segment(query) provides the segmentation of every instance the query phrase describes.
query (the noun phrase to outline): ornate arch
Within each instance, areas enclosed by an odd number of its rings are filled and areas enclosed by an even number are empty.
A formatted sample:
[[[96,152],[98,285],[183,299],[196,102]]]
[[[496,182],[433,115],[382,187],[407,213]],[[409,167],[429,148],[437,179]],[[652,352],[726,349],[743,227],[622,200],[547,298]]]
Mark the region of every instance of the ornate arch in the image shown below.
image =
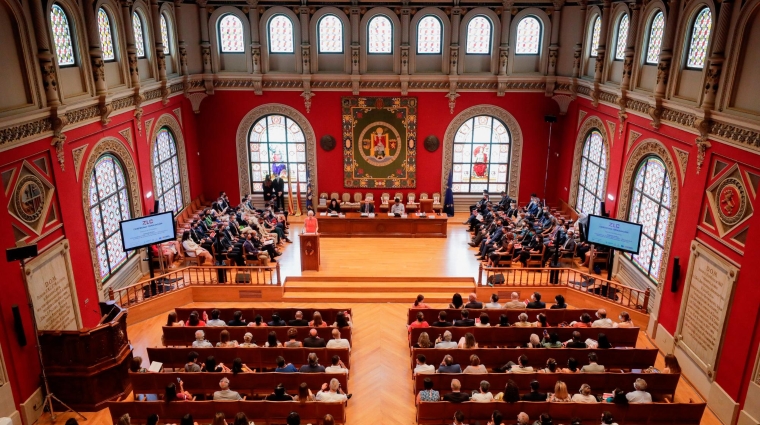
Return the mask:
[[[636,171],[642,160],[651,155],[658,157],[666,167],[671,187],[671,211],[668,221],[663,255],[658,276],[658,289],[664,283],[676,219],[679,200],[678,172],[670,152],[667,147],[656,139],[646,139],[638,144],[631,153],[626,164],[621,184],[621,191],[618,201],[617,218],[626,220],[630,209],[631,195]]]
[[[103,284],[100,276],[98,263],[95,255],[96,249],[95,240],[89,204],[89,186],[90,178],[83,178],[92,174],[95,164],[101,156],[107,153],[116,157],[124,168],[128,178],[127,186],[130,197],[130,204],[133,217],[142,216],[142,205],[139,184],[139,177],[134,160],[127,147],[119,140],[113,137],[106,137],[97,142],[90,152],[86,160],[81,182],[82,186],[82,197],[84,217],[87,231],[94,276],[98,290],[102,290]]]
[[[468,120],[476,116],[485,115],[491,116],[498,119],[504,123],[509,130],[511,138],[511,154],[508,187],[508,195],[514,199],[518,199],[522,156],[523,136],[521,129],[516,119],[506,110],[497,106],[489,105],[478,105],[466,109],[461,112],[452,120],[448,126],[444,136],[444,150],[442,168],[441,194],[445,193],[448,182],[448,177],[452,168],[453,144],[456,133],[461,126]]]
[[[164,127],[169,128],[175,140],[180,171],[180,183],[182,188],[183,200],[183,207],[191,202],[191,198],[188,174],[186,152],[184,138],[181,130],[181,126],[173,116],[167,113],[160,116],[153,126],[149,141],[150,145],[150,159],[152,180],[155,189],[155,183],[156,179],[153,161],[156,144],[156,139],[159,131]]]
[[[236,135],[236,144],[240,197],[251,193],[249,148],[248,146],[250,129],[256,121],[265,116],[273,114],[281,114],[296,122],[303,132],[306,141],[307,167],[309,174],[313,193],[318,193],[318,183],[316,161],[316,138],[315,133],[307,118],[297,110],[289,106],[275,103],[269,103],[257,107],[247,113],[240,122]]]
[[[580,169],[583,150],[588,133],[593,129],[598,130],[602,136],[604,145],[606,150],[606,161],[607,167],[605,173],[603,186],[606,192],[610,167],[610,148],[609,139],[610,135],[608,133],[607,128],[599,117],[593,115],[586,118],[578,132],[574,151],[570,193],[568,203],[571,207],[576,208],[578,188],[578,184],[580,177]]]

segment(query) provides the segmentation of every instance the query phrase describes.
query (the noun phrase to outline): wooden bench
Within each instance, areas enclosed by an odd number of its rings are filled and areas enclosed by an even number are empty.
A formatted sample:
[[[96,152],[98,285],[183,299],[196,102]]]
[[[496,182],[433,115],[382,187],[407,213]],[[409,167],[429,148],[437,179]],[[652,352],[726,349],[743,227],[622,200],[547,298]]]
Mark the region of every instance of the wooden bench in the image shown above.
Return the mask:
[[[296,412],[300,415],[301,423],[322,424],[324,416],[328,414],[332,415],[336,423],[345,423],[345,403],[305,402],[237,401],[197,401],[187,402],[181,401],[168,403],[161,401],[124,401],[120,402],[107,402],[114,424],[118,423],[119,418],[125,414],[130,414],[131,423],[145,423],[148,416],[154,414],[158,415],[162,423],[179,423],[184,415],[190,414],[196,423],[207,424],[212,422],[217,412],[224,413],[227,422],[231,423],[238,412],[245,413],[249,421],[254,422],[258,425],[279,424],[285,424],[288,415],[292,412]]]
[[[309,308],[277,308],[225,307],[223,308],[217,308],[220,312],[220,319],[227,322],[233,319],[234,312],[241,311],[243,319],[248,322],[252,322],[256,315],[261,315],[265,322],[270,321],[273,313],[278,313],[281,319],[287,321],[295,319],[296,311],[302,311],[304,320],[311,321],[314,312],[318,310],[329,327],[336,321],[337,312],[346,311],[351,315],[351,308],[325,308],[321,309]],[[215,308],[185,307],[177,307],[175,311],[179,320],[186,321],[192,312],[196,311],[201,315],[205,311],[211,319],[211,311]]]
[[[248,398],[261,397],[271,394],[278,384],[283,384],[290,395],[297,395],[300,384],[305,382],[314,394],[320,389],[323,383],[329,383],[332,378],[338,379],[344,391],[348,392],[347,374],[338,373],[279,373],[275,372],[253,373],[241,373],[236,375],[231,373],[198,373],[176,372],[165,372],[163,373],[128,373],[135,394],[164,394],[166,386],[171,383],[177,383],[178,378],[182,380],[184,389],[192,394],[199,394],[210,395],[219,390],[219,382],[224,376],[229,379],[233,390]]]
[[[548,324],[555,326],[563,322],[569,323],[573,321],[579,321],[582,314],[587,313],[595,320],[596,309],[502,309],[468,309],[469,318],[474,319],[479,317],[483,311],[487,313],[492,324],[498,324],[501,315],[506,313],[510,324],[519,321],[518,317],[521,313],[525,313],[529,316],[528,321],[533,322],[537,321],[536,317],[542,313],[547,317]],[[447,321],[452,322],[452,321],[461,319],[461,309],[424,309],[410,308],[408,315],[408,325],[416,320],[417,312],[422,312],[425,320],[431,325],[438,320],[438,315],[440,311],[445,310],[447,313]],[[501,303],[506,300],[500,300]]]
[[[345,349],[309,348],[192,348],[155,348],[147,347],[148,360],[161,362],[165,368],[183,368],[187,361],[188,352],[194,351],[199,354],[199,362],[203,361],[209,356],[214,356],[217,362],[231,365],[235,358],[239,358],[251,369],[263,370],[276,368],[276,358],[282,356],[288,363],[292,363],[297,368],[308,363],[307,358],[310,353],[316,353],[321,364],[326,367],[331,365],[331,359],[333,355],[339,355],[346,367],[350,369],[350,361],[349,350]]]
[[[572,357],[578,361],[579,367],[588,364],[588,354],[592,352],[596,353],[598,357],[598,364],[603,365],[607,370],[614,369],[628,370],[633,369],[644,369],[654,364],[658,353],[658,349],[610,349],[600,350],[560,348],[555,349],[537,348],[503,348],[451,349],[430,349],[412,348],[411,369],[415,367],[416,359],[419,354],[425,355],[427,364],[438,366],[442,361],[445,355],[451,355],[456,363],[460,364],[463,370],[470,364],[470,356],[474,354],[480,358],[480,362],[489,370],[494,367],[500,367],[511,361],[516,364],[520,355],[526,355],[529,360],[529,365],[535,368],[544,368],[548,358],[556,359],[558,365],[563,367],[567,364],[567,360]]]
[[[216,327],[191,327],[187,326],[181,327],[170,327],[164,326],[162,329],[164,346],[191,346],[195,338],[195,332],[198,330],[203,330],[205,334],[205,338],[214,345],[220,341],[220,335],[223,330],[227,330],[230,334],[231,340],[235,340],[239,343],[244,342],[244,334],[250,332],[253,336],[253,340],[257,345],[262,346],[267,340],[268,334],[273,331],[277,334],[277,338],[281,343],[289,340],[287,333],[290,328],[295,328],[298,333],[297,340],[300,341],[309,336],[310,328],[306,327],[238,327],[234,326]],[[330,327],[325,327],[321,328],[316,328],[318,336],[328,341],[332,338],[331,333],[334,328]],[[350,328],[340,328],[341,338],[347,339],[351,343],[352,337],[352,333]]]
[[[564,327],[560,328],[554,327],[549,328],[521,327],[431,327],[427,328],[412,328],[410,344],[416,344],[421,333],[427,332],[432,342],[446,331],[450,331],[452,335],[452,341],[456,342],[467,333],[472,333],[479,346],[498,347],[522,347],[529,342],[530,335],[535,333],[542,339],[544,329],[551,333],[557,333],[561,341],[570,340],[574,331],[579,331],[584,342],[587,338],[596,340],[599,333],[604,333],[612,345],[618,347],[635,347],[638,338],[639,328],[576,328]]]

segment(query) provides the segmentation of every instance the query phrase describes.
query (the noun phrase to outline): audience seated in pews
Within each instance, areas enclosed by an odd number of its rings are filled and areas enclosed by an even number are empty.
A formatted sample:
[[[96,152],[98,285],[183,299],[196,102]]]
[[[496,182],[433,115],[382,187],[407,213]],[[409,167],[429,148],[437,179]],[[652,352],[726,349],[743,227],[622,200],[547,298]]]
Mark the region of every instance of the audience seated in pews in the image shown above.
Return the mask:
[[[214,356],[208,356],[205,362],[204,361],[203,371],[207,372],[220,373],[220,372],[229,373],[230,370],[223,362],[217,363]]]
[[[321,389],[316,395],[315,399],[319,402],[345,402],[351,398],[352,394],[347,394],[343,391],[339,382],[337,379],[334,378],[330,380],[329,385],[327,383],[323,384]]]
[[[539,392],[539,383],[536,379],[530,382],[530,392],[522,396],[520,400],[527,401],[547,401],[547,394]]]
[[[203,314],[203,320],[201,320],[200,316],[197,311],[193,311],[189,316],[188,321],[184,324],[187,326],[191,326],[202,327],[206,326],[206,324],[205,320],[207,317],[205,311]]]
[[[411,334],[411,330],[415,328],[427,328],[430,326],[427,321],[424,320],[424,315],[422,312],[418,312],[417,315],[416,321],[408,325],[407,329],[410,334]]]
[[[424,300],[424,295],[420,294],[416,297],[414,304],[413,302],[413,308],[430,308],[430,306],[425,303]]]
[[[182,327],[185,325],[183,321],[178,321],[176,312],[170,312],[168,315],[167,322],[166,326],[175,327]]]
[[[285,359],[281,356],[279,356],[276,360],[277,367],[274,372],[290,373],[294,373],[299,371],[298,370],[292,363],[285,363]]]
[[[288,323],[291,326],[309,326],[309,322],[303,319],[303,314],[300,310],[295,313],[295,319],[290,320]]]
[[[514,381],[510,379],[506,383],[504,391],[499,393],[495,397],[495,401],[502,401],[510,403],[514,403],[520,401],[519,389],[517,385]]]
[[[309,326],[316,327],[327,327],[327,323],[323,321],[322,317],[320,312],[316,311],[313,314],[313,320],[309,322]]]
[[[605,370],[604,366],[597,363],[598,358],[596,352],[592,352],[588,354],[589,364],[582,367],[580,371],[582,373],[603,373]]]
[[[275,388],[272,394],[267,395],[264,400],[271,401],[293,401],[293,397],[286,393],[286,387],[282,384],[278,384]]]
[[[572,396],[572,402],[581,403],[596,403],[599,401],[591,393],[591,387],[587,384],[583,384],[580,389],[578,393]]]
[[[350,314],[344,311],[336,313],[336,320],[331,327],[340,328],[348,327],[352,326]]]
[[[471,397],[471,401],[476,402],[490,402],[494,400],[493,394],[489,391],[490,389],[490,383],[485,380],[481,381],[478,389],[474,391]]]
[[[416,359],[416,365],[413,371],[413,375],[435,373],[435,367],[426,363],[426,356],[419,354]]]
[[[422,332],[419,337],[417,343],[413,346],[416,348],[432,348],[433,346],[433,342],[431,342],[429,336],[427,332]]]
[[[325,367],[325,372],[330,373],[341,373],[348,374],[349,372],[345,365],[338,355],[333,355],[331,361],[331,366]]]
[[[519,295],[516,291],[511,293],[510,301],[504,304],[503,308],[508,309],[525,309],[526,307],[525,303],[524,302],[519,300]]]
[[[596,314],[597,320],[592,323],[592,327],[603,328],[610,328],[614,327],[615,323],[611,319],[607,318],[607,314],[605,309],[599,309]]]
[[[555,304],[550,307],[550,309],[567,309],[568,307],[566,303],[565,304],[565,299],[563,295],[559,294],[555,296]]]
[[[326,348],[345,348],[350,350],[350,344],[348,340],[341,337],[340,329],[336,328],[332,330],[332,339],[326,343]]]
[[[199,355],[196,351],[192,351],[188,353],[188,361],[184,367],[185,372],[201,372],[202,370],[200,365],[198,363]]]
[[[455,403],[461,403],[470,400],[470,395],[461,391],[461,382],[457,379],[452,379],[451,384],[451,391],[443,396],[443,400]]]
[[[571,396],[569,394],[566,384],[562,381],[558,380],[555,384],[554,393],[548,394],[547,401],[552,402],[569,402],[573,401]]]
[[[238,392],[230,390],[230,383],[226,377],[221,379],[219,383],[220,390],[213,393],[213,400],[230,400],[234,401],[243,399]]]
[[[305,373],[316,373],[325,372],[325,367],[319,364],[318,358],[315,353],[310,353],[307,358],[309,363],[301,366],[298,372]]]
[[[220,342],[216,343],[216,347],[227,348],[234,347],[238,347],[238,342],[235,340],[230,340],[230,335],[229,331],[225,330],[223,330],[220,334]]]
[[[213,347],[213,344],[205,339],[205,334],[203,330],[197,330],[195,333],[195,341],[193,341],[192,346],[192,347],[197,348],[204,348]]]
[[[310,329],[309,336],[304,339],[303,344],[304,347],[313,348],[317,348],[326,347],[326,341],[322,338],[318,336],[316,329]]]
[[[459,320],[454,321],[454,326],[462,327],[469,326],[474,326],[475,324],[475,320],[469,318],[469,310],[465,309],[462,309],[461,314],[461,319]]]
[[[439,335],[435,342],[435,348],[444,349],[450,349],[457,348],[458,344],[452,341],[452,335],[450,331],[445,331],[442,336]]]
[[[459,293],[455,293],[452,297],[452,300],[448,307],[448,308],[455,309],[462,309],[464,305],[464,303],[462,297]]]
[[[437,373],[462,373],[461,365],[457,364],[454,364],[452,355],[446,355],[443,359],[441,364],[438,369]]]
[[[253,342],[253,336],[250,332],[246,332],[244,335],[244,342],[239,344],[239,347],[248,348],[258,347],[258,345]]]
[[[630,392],[626,394],[626,398],[629,403],[652,403],[652,398],[650,393],[646,392],[647,387],[647,383],[642,379],[637,379],[634,384],[635,391]]]
[[[475,339],[473,334],[469,332],[468,332],[461,338],[456,348],[470,349],[474,348],[478,348],[478,344]]]
[[[299,348],[303,347],[303,343],[296,340],[298,333],[297,329],[293,328],[289,328],[287,333],[288,337],[288,341],[281,345],[286,348]]]
[[[281,342],[277,340],[277,335],[275,331],[271,331],[268,335],[267,340],[267,342],[265,342],[264,347],[275,348],[282,348],[283,346]]]
[[[236,375],[240,373],[252,373],[256,371],[255,369],[250,369],[247,365],[243,363],[241,359],[239,357],[234,359],[232,365],[231,372]]]
[[[485,304],[484,307],[486,309],[501,309],[502,307],[500,303],[499,305],[499,298],[498,294],[494,293],[493,293],[490,298],[490,302]]]
[[[267,323],[263,322],[263,318],[261,315],[257,315],[254,317],[254,321],[248,323],[247,326],[252,327],[268,327]]]
[[[273,313],[271,319],[272,320],[267,323],[267,326],[285,326],[287,325],[285,321],[281,319],[280,320],[279,314],[275,313]]]
[[[193,396],[188,392],[184,390],[183,385],[183,381],[178,381],[179,387],[179,391],[177,391],[176,385],[173,383],[168,384],[165,390],[164,399],[166,402],[179,401],[185,401],[192,400]]]
[[[139,356],[134,356],[130,363],[130,371],[134,373],[147,373],[148,371],[146,368],[142,367],[142,363],[143,359]]]
[[[232,320],[228,321],[227,325],[230,326],[247,326],[247,322],[243,319],[242,315],[243,315],[242,311],[237,310],[239,311],[234,312]]]
[[[463,373],[468,374],[483,374],[488,372],[485,366],[481,364],[480,359],[477,355],[473,354],[470,357],[470,364],[464,369]]]
[[[439,401],[441,400],[439,392],[433,389],[433,381],[429,378],[424,378],[424,390],[418,392],[415,401],[415,405],[417,405],[422,401]]]

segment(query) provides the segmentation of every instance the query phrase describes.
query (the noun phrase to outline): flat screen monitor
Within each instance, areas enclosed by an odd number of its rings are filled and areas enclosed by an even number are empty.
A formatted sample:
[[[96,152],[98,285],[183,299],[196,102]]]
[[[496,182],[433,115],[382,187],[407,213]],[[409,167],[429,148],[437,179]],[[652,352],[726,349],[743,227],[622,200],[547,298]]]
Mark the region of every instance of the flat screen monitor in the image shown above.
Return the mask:
[[[639,224],[595,215],[589,215],[586,237],[588,242],[592,244],[601,245],[617,250],[635,254],[639,254],[640,239],[643,225]]]
[[[176,239],[176,232],[173,213],[170,211],[168,212],[132,219],[119,222],[124,251],[128,251],[167,241]]]

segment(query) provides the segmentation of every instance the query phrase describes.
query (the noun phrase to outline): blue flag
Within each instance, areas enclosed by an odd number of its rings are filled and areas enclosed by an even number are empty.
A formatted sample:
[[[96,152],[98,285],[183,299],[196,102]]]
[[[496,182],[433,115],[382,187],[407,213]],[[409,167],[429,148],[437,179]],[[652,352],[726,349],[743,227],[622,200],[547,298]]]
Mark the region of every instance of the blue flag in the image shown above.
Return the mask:
[[[443,211],[450,217],[454,216],[454,198],[452,188],[453,171],[451,169],[448,177],[448,181],[446,189]]]
[[[312,188],[309,169],[307,165],[306,170],[307,189],[306,198],[306,211],[313,210],[313,205],[312,201],[313,197]]]

